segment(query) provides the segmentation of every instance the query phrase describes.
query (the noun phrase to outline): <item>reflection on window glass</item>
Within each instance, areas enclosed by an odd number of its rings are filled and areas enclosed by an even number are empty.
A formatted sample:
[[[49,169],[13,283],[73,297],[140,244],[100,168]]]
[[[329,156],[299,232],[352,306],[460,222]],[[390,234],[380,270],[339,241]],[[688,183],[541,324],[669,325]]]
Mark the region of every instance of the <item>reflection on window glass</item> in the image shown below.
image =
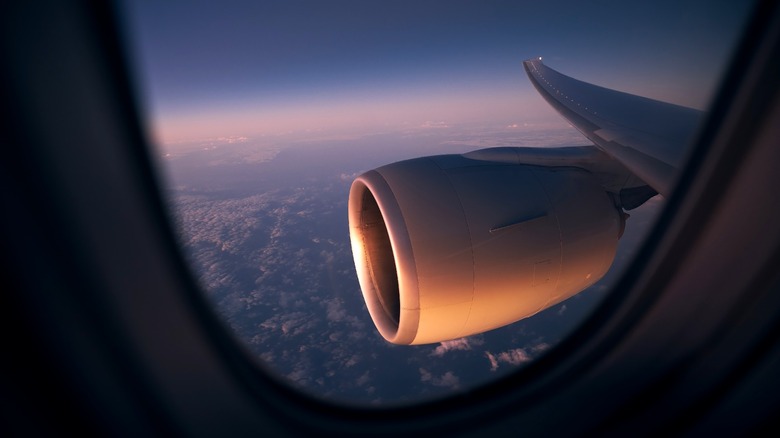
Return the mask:
[[[167,180],[165,195],[174,213],[184,253],[215,310],[262,364],[310,394],[343,402],[365,404],[397,403],[438,397],[469,388],[522,367],[554,346],[590,313],[629,262],[664,202],[658,195],[631,212],[611,270],[598,282],[584,291],[532,317],[486,333],[422,346],[398,346],[387,343],[375,329],[361,295],[350,245],[347,206],[350,184],[357,175],[387,163],[419,156],[460,153],[496,146],[556,147],[590,144],[540,97],[526,77],[521,60],[542,55],[546,65],[575,78],[606,87],[698,109],[706,109],[750,6],[741,2],[601,2],[596,6],[574,1],[527,2],[224,2],[211,4],[135,1],[122,5],[153,139]]]

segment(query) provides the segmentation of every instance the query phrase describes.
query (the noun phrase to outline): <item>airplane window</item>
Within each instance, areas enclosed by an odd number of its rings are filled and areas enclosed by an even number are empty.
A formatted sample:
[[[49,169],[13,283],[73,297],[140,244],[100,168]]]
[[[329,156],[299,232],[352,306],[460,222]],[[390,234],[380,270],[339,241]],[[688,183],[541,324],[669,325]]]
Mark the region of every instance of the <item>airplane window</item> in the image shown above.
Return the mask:
[[[562,301],[553,295],[522,320],[490,331],[404,347],[387,342],[387,332],[378,332],[363,300],[353,249],[365,248],[350,240],[350,187],[362,173],[399,160],[442,154],[460,154],[497,147],[554,148],[593,144],[539,95],[521,61],[533,58],[547,67],[581,81],[698,110],[705,110],[751,8],[747,2],[690,0],[639,2],[605,1],[595,5],[572,1],[521,2],[509,1],[465,2],[187,2],[124,1],[120,3],[149,130],[184,254],[212,306],[259,364],[313,396],[346,403],[393,404],[428,399],[466,390],[519,368],[545,353],[581,323],[607,293],[638,248],[664,203],[663,198],[634,183],[632,196],[599,198],[622,203],[622,211],[613,215],[614,260],[603,278],[589,280],[587,289]],[[496,241],[520,228],[528,230],[519,246],[534,245],[563,220],[541,207],[538,212],[487,228]],[[400,244],[374,180],[365,179],[362,211],[385,225],[373,239],[397,250]],[[529,282],[540,287],[563,280],[561,263],[544,258],[530,262]],[[469,198],[477,205],[511,206],[520,195],[509,184]],[[397,320],[406,302],[394,303],[393,297],[379,293],[392,336],[406,336]],[[482,274],[489,280],[503,272],[520,276],[505,248]],[[432,231],[418,231],[422,236],[448,229],[455,217],[435,208],[425,215]],[[396,269],[398,253],[377,251],[365,258],[367,277],[383,262]],[[529,187],[546,178],[574,178],[566,173],[531,170],[518,186]],[[521,193],[528,200],[550,195],[548,184]],[[451,275],[472,271],[472,266],[440,262]],[[465,206],[466,192],[488,183],[463,181],[459,198]],[[599,138],[620,141],[623,132],[603,128]],[[429,189],[404,177],[415,194]],[[574,105],[586,105],[570,92],[565,98]],[[418,287],[429,278],[418,265]],[[430,323],[440,328],[453,320],[446,318]],[[453,232],[452,247],[463,236]],[[448,194],[431,200],[444,203]],[[442,253],[438,262],[455,253]]]

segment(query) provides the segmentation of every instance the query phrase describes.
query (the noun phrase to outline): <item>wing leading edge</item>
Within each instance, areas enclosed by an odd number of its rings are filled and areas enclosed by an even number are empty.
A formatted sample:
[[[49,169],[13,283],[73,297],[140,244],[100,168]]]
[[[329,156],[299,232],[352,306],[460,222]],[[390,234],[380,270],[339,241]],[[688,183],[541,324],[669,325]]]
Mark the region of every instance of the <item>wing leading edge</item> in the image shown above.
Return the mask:
[[[681,163],[684,147],[692,138],[702,116],[701,111],[605,88],[574,79],[544,65],[540,59],[530,59],[523,62],[526,73],[534,86],[546,101],[601,150],[618,161],[655,190],[665,196],[669,194],[676,172]]]

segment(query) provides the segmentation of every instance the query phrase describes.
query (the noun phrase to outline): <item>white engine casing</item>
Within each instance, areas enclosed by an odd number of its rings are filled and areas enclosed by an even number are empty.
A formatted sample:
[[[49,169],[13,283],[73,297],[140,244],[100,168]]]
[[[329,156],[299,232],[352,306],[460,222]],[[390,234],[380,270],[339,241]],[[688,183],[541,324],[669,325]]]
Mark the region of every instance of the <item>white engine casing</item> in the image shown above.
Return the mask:
[[[369,312],[378,330],[387,341],[397,344],[424,344],[457,338],[493,329],[533,315],[576,294],[599,280],[608,270],[614,258],[623,216],[599,181],[588,171],[573,167],[547,167],[476,160],[459,155],[443,155],[402,161],[364,173],[352,183],[349,200],[350,238],[359,280]]]

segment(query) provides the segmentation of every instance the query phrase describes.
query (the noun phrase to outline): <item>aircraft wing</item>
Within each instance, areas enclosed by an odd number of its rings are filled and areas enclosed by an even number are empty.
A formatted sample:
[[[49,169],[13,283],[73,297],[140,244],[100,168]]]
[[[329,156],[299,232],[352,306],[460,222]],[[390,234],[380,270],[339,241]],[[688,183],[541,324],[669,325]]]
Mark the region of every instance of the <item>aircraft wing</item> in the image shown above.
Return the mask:
[[[684,147],[694,135],[702,115],[701,111],[605,88],[574,79],[544,65],[540,59],[530,59],[522,62],[531,82],[546,101],[600,149],[621,163],[638,177],[662,195],[668,196],[678,168],[681,163]]]

